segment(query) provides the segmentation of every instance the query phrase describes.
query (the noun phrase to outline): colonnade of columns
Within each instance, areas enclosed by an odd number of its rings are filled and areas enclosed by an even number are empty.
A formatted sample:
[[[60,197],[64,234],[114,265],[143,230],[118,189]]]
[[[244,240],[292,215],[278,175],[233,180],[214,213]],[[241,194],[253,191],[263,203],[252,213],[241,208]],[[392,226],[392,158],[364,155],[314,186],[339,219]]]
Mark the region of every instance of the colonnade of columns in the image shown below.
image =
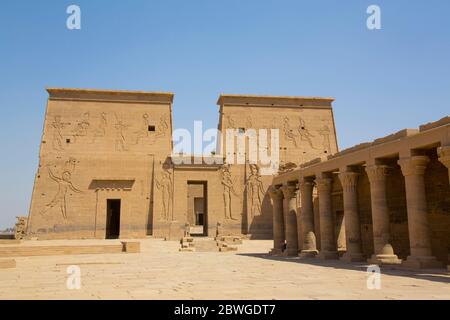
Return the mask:
[[[270,193],[273,201],[274,245],[274,252],[279,254],[284,250],[285,255],[298,255],[302,257],[313,257],[325,259],[337,259],[338,255],[336,242],[334,218],[332,210],[332,189],[333,179],[331,173],[321,172],[312,177],[300,177],[295,185],[291,183],[280,186],[272,186]],[[374,254],[370,257],[365,257],[362,251],[362,242],[358,203],[358,182],[360,174],[349,166],[340,169],[338,175],[342,187],[346,242],[346,252],[340,259],[350,262],[367,260],[371,263],[382,264],[398,264],[402,262],[395,253],[391,242],[392,238],[387,200],[387,179],[390,167],[375,161],[365,166],[370,186],[373,232]],[[428,156],[416,155],[398,160],[405,183],[409,239],[410,243],[410,254],[403,264],[409,267],[422,268],[441,267],[442,265],[432,254],[430,228],[428,222],[424,173],[430,160]],[[320,234],[316,236],[315,229],[313,198],[313,186],[317,187],[319,206],[319,216]],[[438,150],[439,161],[449,168],[449,180],[450,178],[450,147],[443,147]],[[300,244],[297,235],[297,221],[300,217],[303,237]],[[301,195],[301,213],[296,211],[296,197],[298,190]],[[320,237],[320,250],[319,252],[316,243],[316,237]]]

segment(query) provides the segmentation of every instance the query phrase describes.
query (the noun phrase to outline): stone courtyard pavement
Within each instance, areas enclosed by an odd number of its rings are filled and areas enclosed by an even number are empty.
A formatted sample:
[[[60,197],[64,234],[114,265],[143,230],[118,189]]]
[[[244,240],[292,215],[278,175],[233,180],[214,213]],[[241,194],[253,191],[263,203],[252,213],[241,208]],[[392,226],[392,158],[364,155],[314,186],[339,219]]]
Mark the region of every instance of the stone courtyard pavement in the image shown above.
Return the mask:
[[[199,252],[178,252],[179,243],[153,239],[141,240],[141,254],[116,254],[38,257],[17,258],[17,268],[0,270],[0,299],[450,299],[450,274],[445,271],[437,272],[416,272],[400,270],[382,270],[380,290],[367,290],[367,274],[365,266],[360,264],[347,264],[336,261],[299,260],[298,258],[277,258],[266,255],[272,245],[272,241],[245,241],[238,251],[233,253]],[[67,277],[67,268],[71,265],[78,265],[81,269],[81,290],[68,290],[66,285]],[[78,244],[96,244],[105,242],[87,240],[78,242],[64,241],[55,241],[51,243]]]

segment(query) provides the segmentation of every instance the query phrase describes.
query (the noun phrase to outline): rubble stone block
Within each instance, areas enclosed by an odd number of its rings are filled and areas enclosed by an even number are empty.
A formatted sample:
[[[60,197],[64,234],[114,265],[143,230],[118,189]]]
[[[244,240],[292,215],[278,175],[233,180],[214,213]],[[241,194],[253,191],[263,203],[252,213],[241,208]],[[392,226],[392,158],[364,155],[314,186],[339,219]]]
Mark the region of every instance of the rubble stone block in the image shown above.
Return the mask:
[[[127,253],[140,253],[140,242],[122,242],[123,247],[123,251]]]

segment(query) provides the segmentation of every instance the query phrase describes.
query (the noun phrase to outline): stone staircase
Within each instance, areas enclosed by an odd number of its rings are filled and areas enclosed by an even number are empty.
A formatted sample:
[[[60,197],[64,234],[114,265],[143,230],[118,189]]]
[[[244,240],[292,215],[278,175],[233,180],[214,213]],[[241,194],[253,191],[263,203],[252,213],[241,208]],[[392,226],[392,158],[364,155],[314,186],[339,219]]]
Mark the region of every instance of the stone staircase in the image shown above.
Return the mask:
[[[197,252],[218,252],[219,250],[218,244],[217,243],[214,239],[210,238],[197,238],[199,239],[195,239],[195,248]]]
[[[242,240],[240,237],[226,236],[228,237],[206,238],[200,238],[187,236],[182,238],[180,242],[181,247],[178,251],[185,252],[226,252],[237,251],[237,247],[234,245],[242,244]]]

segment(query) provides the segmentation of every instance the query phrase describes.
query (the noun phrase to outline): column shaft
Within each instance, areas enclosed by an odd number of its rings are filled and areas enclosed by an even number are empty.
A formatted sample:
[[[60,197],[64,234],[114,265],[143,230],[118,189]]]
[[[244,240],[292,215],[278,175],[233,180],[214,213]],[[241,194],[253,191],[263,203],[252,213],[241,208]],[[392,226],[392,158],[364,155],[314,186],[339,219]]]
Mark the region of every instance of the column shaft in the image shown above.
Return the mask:
[[[444,146],[438,149],[439,161],[445,165],[448,169],[449,181],[450,184],[450,146]],[[448,257],[448,262],[449,264],[447,268],[448,268],[448,271],[450,271],[450,253]]]
[[[438,149],[439,161],[443,164],[448,168],[449,181],[450,183],[450,146],[445,146]]]
[[[411,254],[404,263],[407,266],[418,268],[438,267],[441,264],[432,256],[431,245],[431,239],[428,221],[425,184],[424,175],[429,158],[425,156],[413,156],[409,158],[402,159],[398,161],[402,169],[403,174],[405,177],[405,183],[407,206],[410,247]]]
[[[285,185],[282,189],[284,197],[284,212],[286,215],[286,225],[285,229],[286,243],[286,255],[293,256],[298,256],[298,238],[297,225],[296,202],[296,194],[297,190],[295,186]]]
[[[317,252],[316,238],[314,230],[314,220],[313,197],[313,189],[314,185],[313,181],[305,179],[301,179],[299,185],[300,185],[301,199],[301,217],[302,225],[303,243],[301,252],[300,257],[313,257],[317,255],[318,251]]]
[[[345,220],[346,248],[346,252],[341,259],[350,262],[359,261],[363,261],[364,257],[362,253],[360,222],[359,217],[357,190],[357,183],[359,174],[354,172],[345,172],[341,172],[339,176],[343,189],[344,214]]]
[[[321,247],[320,254],[316,257],[324,259],[337,259],[338,255],[336,245],[332,210],[331,209],[331,191],[332,179],[328,177],[321,177],[316,179],[317,186],[318,190],[319,202],[320,227]]]
[[[394,252],[391,242],[389,212],[387,204],[386,187],[388,171],[388,167],[384,165],[373,165],[365,167],[370,182],[371,202],[372,217],[374,245],[374,255],[369,260],[370,263],[379,264],[399,264],[401,261]]]
[[[281,254],[284,245],[285,237],[284,228],[283,205],[283,194],[280,188],[272,187],[268,190],[272,200],[273,210],[273,234],[274,244],[271,254]]]

